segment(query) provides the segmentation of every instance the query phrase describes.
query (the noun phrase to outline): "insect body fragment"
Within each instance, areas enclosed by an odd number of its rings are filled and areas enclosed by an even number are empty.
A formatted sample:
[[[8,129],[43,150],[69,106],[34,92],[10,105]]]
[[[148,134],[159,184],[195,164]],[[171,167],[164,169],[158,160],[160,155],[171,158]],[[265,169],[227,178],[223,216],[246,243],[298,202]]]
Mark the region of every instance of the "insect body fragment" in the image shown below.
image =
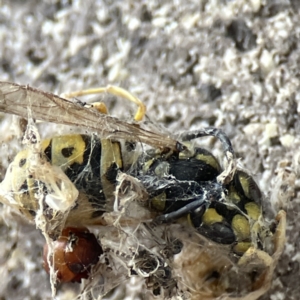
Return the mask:
[[[79,192],[80,196],[77,195],[77,205],[80,205],[80,200],[81,196],[88,197],[87,203],[91,203],[89,208],[94,207],[92,214],[96,215],[99,210],[102,214],[105,209],[105,198],[101,183],[100,175],[101,153],[101,144],[99,140],[91,136],[77,135],[68,135],[64,136],[59,136],[42,142],[42,157],[53,166],[57,166],[64,172],[74,185]],[[35,199],[35,195],[43,184],[42,180],[34,180],[34,176],[28,173],[28,151],[24,150],[18,154],[10,167],[11,173],[14,178],[14,188],[20,191],[15,197],[22,206],[21,212],[29,217],[34,218],[39,207],[38,199]],[[52,190],[44,190],[47,195],[51,194]],[[49,204],[46,203],[45,210]],[[113,179],[113,174],[109,176]],[[74,219],[74,223],[79,221]],[[83,206],[81,210],[85,209]]]
[[[99,258],[103,251],[96,238],[96,237],[85,228],[72,228],[68,227],[63,230],[59,239],[53,242],[53,252],[48,258],[49,250],[49,245],[45,243],[44,252],[44,266],[47,272],[50,273],[50,266],[53,267],[56,274],[56,278],[61,282],[81,282],[81,279],[88,278],[91,268],[94,265],[98,262]]]
[[[98,248],[110,253],[119,253],[120,249],[127,255],[121,256],[111,254],[111,260],[122,261],[118,270],[128,270],[127,277],[138,276],[145,279],[146,286],[151,284],[157,296],[161,285],[168,296],[175,296],[179,290],[183,290],[193,299],[213,299],[217,297],[243,297],[251,294],[252,299],[256,299],[265,292],[270,284],[274,268],[283,249],[285,230],[285,212],[278,213],[276,230],[271,230],[262,213],[262,194],[251,176],[244,171],[236,168],[234,153],[230,140],[221,130],[210,128],[183,133],[179,140],[144,129],[142,124],[132,124],[101,114],[97,111],[45,92],[15,84],[0,82],[0,110],[25,117],[29,116],[47,121],[81,126],[100,135],[70,135],[60,136],[34,144],[18,154],[8,169],[5,179],[0,185],[1,201],[16,208],[27,218],[34,221],[52,239],[59,239],[67,228],[93,226],[99,230]],[[221,141],[226,162],[224,167],[212,153],[202,148],[183,144],[203,136],[213,136]],[[61,281],[78,281],[87,274],[77,277],[71,265],[71,273],[64,266],[62,270],[53,265],[61,274]],[[170,247],[177,239],[182,246],[180,250]],[[138,150],[139,144],[148,144],[152,149]],[[91,263],[80,263],[81,269]],[[89,239],[83,237],[82,246]],[[70,260],[65,258],[66,265],[70,264]],[[82,240],[79,228],[78,240]]]

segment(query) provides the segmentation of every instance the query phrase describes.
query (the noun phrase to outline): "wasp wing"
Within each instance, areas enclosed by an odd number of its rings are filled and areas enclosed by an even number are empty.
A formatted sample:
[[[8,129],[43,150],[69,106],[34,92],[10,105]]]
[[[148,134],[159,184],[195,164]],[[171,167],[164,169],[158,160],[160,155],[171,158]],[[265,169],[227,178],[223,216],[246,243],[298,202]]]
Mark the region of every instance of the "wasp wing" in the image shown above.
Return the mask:
[[[179,142],[165,135],[149,131],[142,128],[138,125],[125,122],[113,117],[106,115],[100,113],[96,110],[85,107],[80,104],[73,101],[62,98],[54,94],[30,87],[13,83],[0,81],[0,111],[20,116],[24,118],[32,118],[55,123],[83,127],[96,133],[105,138],[121,139],[125,139],[129,141],[140,142],[159,148],[168,148],[174,151],[178,151],[182,145]]]

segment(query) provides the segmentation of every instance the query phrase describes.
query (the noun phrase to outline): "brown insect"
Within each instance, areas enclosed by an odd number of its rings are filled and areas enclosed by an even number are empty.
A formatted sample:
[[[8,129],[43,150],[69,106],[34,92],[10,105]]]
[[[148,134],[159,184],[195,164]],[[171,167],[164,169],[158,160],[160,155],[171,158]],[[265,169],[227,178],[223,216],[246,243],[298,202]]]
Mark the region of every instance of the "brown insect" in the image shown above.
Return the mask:
[[[88,278],[91,270],[91,267],[97,263],[101,254],[103,254],[103,250],[94,234],[90,233],[87,228],[74,228],[68,227],[63,230],[61,236],[52,244],[53,250],[49,258],[49,245],[45,244],[43,253],[44,263],[44,267],[49,274],[50,272],[50,266],[53,267],[56,274],[57,281],[62,282],[81,282],[81,279]]]

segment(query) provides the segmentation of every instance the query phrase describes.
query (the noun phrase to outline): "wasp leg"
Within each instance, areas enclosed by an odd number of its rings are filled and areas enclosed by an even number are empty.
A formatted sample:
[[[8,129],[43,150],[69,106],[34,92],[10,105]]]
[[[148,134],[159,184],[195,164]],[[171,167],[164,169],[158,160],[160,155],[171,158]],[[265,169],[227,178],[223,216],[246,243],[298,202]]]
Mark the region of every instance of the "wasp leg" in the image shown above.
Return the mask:
[[[191,140],[206,136],[213,136],[219,139],[222,143],[225,154],[229,152],[234,158],[234,151],[231,143],[230,140],[225,133],[221,129],[212,127],[208,127],[208,128],[199,129],[199,130],[185,132],[181,135],[181,139],[184,141],[191,141]]]
[[[142,101],[124,89],[116,86],[110,85],[109,86],[92,89],[89,89],[77,91],[70,93],[65,93],[61,95],[61,97],[66,98],[71,98],[88,95],[104,93],[108,93],[119,97],[122,97],[134,103],[138,106],[134,119],[136,121],[141,121],[144,117],[146,113],[146,107]]]
[[[165,223],[170,223],[190,213],[191,212],[196,210],[209,203],[206,199],[208,198],[203,196],[205,195],[202,195],[202,197],[197,199],[181,208],[177,210],[157,217],[152,221],[152,225],[156,226]]]
[[[219,139],[223,146],[224,153],[228,164],[226,168],[218,177],[218,181],[222,183],[227,184],[231,181],[234,175],[236,169],[235,156],[233,148],[231,143],[229,139],[225,133],[220,129],[212,127],[211,127],[200,129],[198,130],[185,132],[181,135],[181,139],[184,141],[190,141],[194,139],[206,136],[213,136]]]

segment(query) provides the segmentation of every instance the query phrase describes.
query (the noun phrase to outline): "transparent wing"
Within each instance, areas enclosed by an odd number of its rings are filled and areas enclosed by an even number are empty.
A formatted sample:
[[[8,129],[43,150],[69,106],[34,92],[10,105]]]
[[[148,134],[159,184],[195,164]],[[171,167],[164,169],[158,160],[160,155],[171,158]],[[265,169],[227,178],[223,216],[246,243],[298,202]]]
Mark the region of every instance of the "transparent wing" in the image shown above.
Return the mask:
[[[70,100],[65,99],[53,94],[27,86],[19,85],[15,83],[5,82],[0,82],[0,111],[20,116],[24,118],[32,118],[55,123],[83,127],[98,134],[102,137],[106,138],[125,139],[129,141],[141,142],[159,148],[169,148],[170,150],[177,151],[181,148],[181,144],[177,141],[163,134],[153,132],[143,129],[138,125],[128,123],[107,115],[102,114],[95,110],[87,108]]]

